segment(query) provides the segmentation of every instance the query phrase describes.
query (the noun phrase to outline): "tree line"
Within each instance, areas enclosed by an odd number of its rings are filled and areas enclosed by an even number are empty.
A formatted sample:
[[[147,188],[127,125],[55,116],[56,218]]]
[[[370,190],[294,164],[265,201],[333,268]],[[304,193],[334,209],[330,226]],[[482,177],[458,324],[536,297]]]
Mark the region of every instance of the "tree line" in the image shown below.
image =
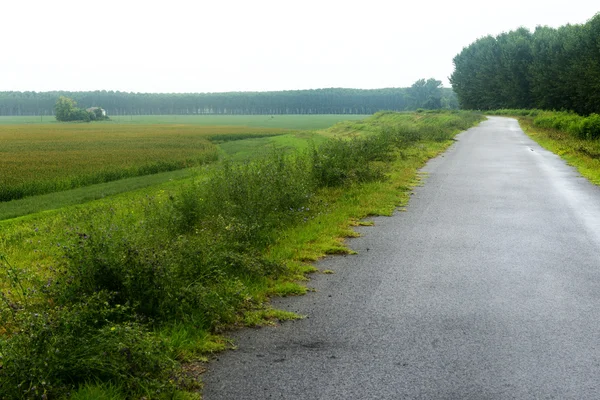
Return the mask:
[[[72,99],[82,108],[98,106],[106,110],[109,115],[230,114],[372,114],[381,110],[391,110],[400,111],[407,110],[441,108],[458,109],[458,102],[452,89],[441,87],[441,82],[434,79],[421,79],[408,88],[364,89],[346,89],[340,88],[262,92],[194,93],[138,93],[114,91],[97,91],[75,92],[60,91],[44,92],[0,92],[0,116],[18,116],[53,115],[56,102],[62,96]]]
[[[584,24],[567,25],[557,28],[539,26],[532,32],[523,27],[494,37],[488,36],[479,39],[465,48],[453,59],[455,68],[450,80],[462,108],[483,110],[507,108],[516,109],[528,109],[535,108],[551,110],[569,110],[584,115],[600,112],[600,12]]]

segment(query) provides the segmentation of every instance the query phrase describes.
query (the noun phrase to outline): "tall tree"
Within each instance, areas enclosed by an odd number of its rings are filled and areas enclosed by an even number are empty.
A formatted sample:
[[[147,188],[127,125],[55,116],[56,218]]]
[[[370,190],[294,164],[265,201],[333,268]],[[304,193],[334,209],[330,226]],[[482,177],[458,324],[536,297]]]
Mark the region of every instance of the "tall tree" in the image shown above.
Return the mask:
[[[431,78],[427,80],[423,79],[418,80],[407,90],[409,99],[409,109],[415,109],[421,108],[428,109],[438,109],[442,107],[442,82]]]
[[[455,69],[450,79],[454,90],[462,107],[472,109],[525,108],[559,109],[570,110],[583,114],[600,113],[600,14],[597,14],[584,25],[566,25],[557,29],[546,27],[537,27],[533,33],[523,27],[494,37],[490,36],[479,39],[463,49],[454,59]]]
[[[72,99],[64,96],[60,96],[56,102],[54,107],[54,111],[57,121],[71,121],[74,113],[77,109],[76,106],[76,102]]]

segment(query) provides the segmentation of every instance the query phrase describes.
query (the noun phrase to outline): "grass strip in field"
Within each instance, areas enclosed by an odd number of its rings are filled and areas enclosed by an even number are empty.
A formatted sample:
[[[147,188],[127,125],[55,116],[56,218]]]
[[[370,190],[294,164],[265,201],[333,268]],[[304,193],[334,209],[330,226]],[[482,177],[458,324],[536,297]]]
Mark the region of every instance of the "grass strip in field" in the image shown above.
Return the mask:
[[[157,185],[167,182],[179,180],[191,177],[198,172],[196,168],[189,168],[138,177],[128,178],[116,181],[92,185],[84,187],[60,192],[56,192],[43,195],[33,196],[22,199],[5,202],[0,202],[0,221],[42,212],[85,203],[96,200]]]
[[[219,145],[223,155],[235,161],[240,161],[249,160],[256,157],[261,154],[265,154],[276,149],[283,150],[288,152],[295,151],[303,151],[307,149],[311,143],[316,146],[327,140],[325,136],[317,133],[307,132],[297,132],[289,134],[253,139],[249,139],[225,142]]]

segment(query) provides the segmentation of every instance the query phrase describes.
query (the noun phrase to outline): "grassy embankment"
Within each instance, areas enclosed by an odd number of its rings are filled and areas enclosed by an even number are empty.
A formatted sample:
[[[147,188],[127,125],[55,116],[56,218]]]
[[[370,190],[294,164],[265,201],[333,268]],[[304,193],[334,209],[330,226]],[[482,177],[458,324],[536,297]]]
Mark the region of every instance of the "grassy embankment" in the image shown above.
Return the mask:
[[[307,263],[326,254],[348,252],[341,238],[355,235],[350,227],[369,214],[389,214],[399,205],[406,204],[418,167],[447,147],[454,134],[480,121],[480,115],[468,113],[416,114],[381,113],[362,122],[340,124],[323,133],[332,139],[291,155],[278,150],[240,165],[228,161],[187,183],[125,195],[21,222],[17,221],[1,223],[0,249],[2,269],[0,315],[3,328],[0,350],[2,357],[0,373],[0,398],[27,398],[45,395],[58,399],[75,390],[76,398],[93,398],[90,392],[114,393],[115,398],[196,398],[198,363],[205,354],[225,348],[228,342],[216,334],[232,326],[263,324],[275,319],[290,319],[298,316],[271,309],[265,303],[271,295],[302,294],[306,289],[296,282],[315,269]]]
[[[565,159],[569,165],[574,166],[585,177],[595,184],[600,186],[600,115],[595,114],[585,117],[572,113],[535,110],[498,110],[489,113],[495,115],[503,115],[517,118],[522,128],[529,136],[543,147]]]

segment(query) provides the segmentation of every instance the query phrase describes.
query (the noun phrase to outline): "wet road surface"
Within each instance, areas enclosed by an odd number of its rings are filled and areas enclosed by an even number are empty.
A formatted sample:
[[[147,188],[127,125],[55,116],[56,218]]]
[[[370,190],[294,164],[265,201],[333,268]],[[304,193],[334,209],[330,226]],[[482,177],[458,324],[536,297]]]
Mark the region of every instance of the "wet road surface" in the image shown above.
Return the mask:
[[[327,258],[316,266],[336,271],[335,275],[315,275],[310,285],[318,290],[303,297],[275,300],[276,306],[310,316],[302,320],[267,328],[242,330],[233,335],[240,349],[219,355],[205,375],[205,399],[600,399],[600,190],[578,175],[576,171],[526,137],[514,119],[495,117],[459,135],[450,150],[427,165],[424,186],[417,188],[406,212],[374,219],[376,227],[359,228],[363,236],[349,242],[359,255]]]

